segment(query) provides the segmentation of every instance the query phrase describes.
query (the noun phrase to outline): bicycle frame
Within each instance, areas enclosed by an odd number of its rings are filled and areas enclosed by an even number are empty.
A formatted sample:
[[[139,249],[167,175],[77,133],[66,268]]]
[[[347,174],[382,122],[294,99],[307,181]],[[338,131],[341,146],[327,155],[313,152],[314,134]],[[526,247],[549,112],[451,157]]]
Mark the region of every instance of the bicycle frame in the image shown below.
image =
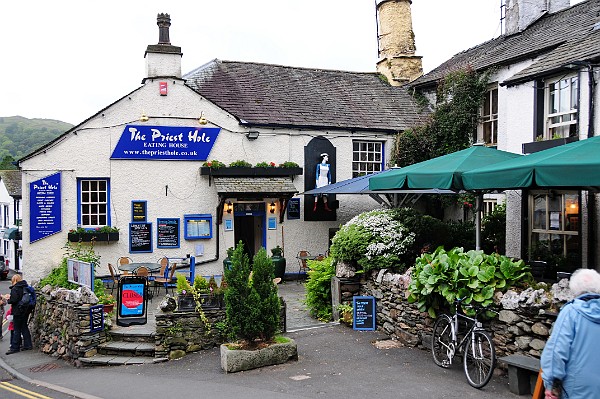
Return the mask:
[[[454,357],[456,353],[456,350],[458,347],[459,353],[462,352],[462,348],[464,348],[468,338],[474,339],[473,332],[479,330],[483,330],[482,323],[477,320],[477,313],[474,318],[460,313],[459,314],[458,309],[451,317],[451,322],[450,324],[451,328],[452,348],[447,348],[449,351],[449,357],[450,366]],[[470,326],[462,339],[458,342],[459,318],[467,320]]]

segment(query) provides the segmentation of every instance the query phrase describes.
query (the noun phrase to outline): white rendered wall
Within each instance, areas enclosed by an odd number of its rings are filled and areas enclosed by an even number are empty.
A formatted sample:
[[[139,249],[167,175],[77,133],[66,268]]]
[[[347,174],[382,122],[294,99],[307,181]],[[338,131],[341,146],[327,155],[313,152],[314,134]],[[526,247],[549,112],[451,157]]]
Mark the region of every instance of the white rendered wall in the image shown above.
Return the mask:
[[[202,113],[210,121],[206,127],[222,127],[209,157],[228,164],[239,159],[255,164],[262,161],[280,163],[290,160],[303,166],[304,146],[315,136],[323,135],[328,138],[337,149],[337,181],[351,177],[352,139],[386,139],[387,159],[392,141],[386,137],[345,132],[336,133],[316,131],[260,130],[260,138],[250,142],[245,135],[248,130],[240,127],[236,119],[183,85],[181,80],[168,80],[168,96],[159,96],[158,82],[166,79],[147,80],[143,87],[120,100],[83,124],[75,131],[35,156],[22,162],[24,210],[23,219],[24,277],[30,281],[35,281],[45,276],[60,263],[68,230],[77,226],[77,178],[110,178],[111,224],[121,230],[120,241],[112,243],[97,243],[95,249],[102,256],[97,274],[108,274],[107,263],[115,263],[120,256],[129,256],[136,261],[155,261],[162,256],[179,257],[195,253],[195,244],[204,244],[204,255],[195,258],[198,263],[218,256],[218,260],[199,266],[196,271],[204,275],[222,274],[222,263],[228,247],[233,246],[233,232],[225,232],[222,225],[214,229],[218,197],[214,184],[210,185],[208,177],[198,174],[202,161],[111,160],[110,156],[127,124],[144,124],[137,119],[144,113],[151,119],[144,123],[151,126],[199,126],[197,120]],[[341,208],[337,210],[338,222],[304,222],[301,203],[301,219],[277,223],[277,230],[267,231],[267,250],[279,245],[284,247],[289,271],[297,271],[296,252],[305,249],[315,254],[327,251],[329,227],[337,227],[358,213],[379,207],[376,202],[365,196],[339,196]],[[62,172],[62,232],[33,243],[29,243],[29,183],[57,172]],[[213,238],[209,240],[185,240],[181,231],[181,247],[177,249],[156,249],[156,219],[162,217],[180,217],[183,231],[183,215],[200,213],[211,214],[213,218]],[[147,221],[152,223],[153,253],[129,253],[128,227],[131,220],[131,200],[147,200]],[[304,191],[303,176],[296,176],[294,183],[299,192]],[[220,240],[219,253],[216,253],[217,234]],[[267,204],[276,199],[264,198]]]

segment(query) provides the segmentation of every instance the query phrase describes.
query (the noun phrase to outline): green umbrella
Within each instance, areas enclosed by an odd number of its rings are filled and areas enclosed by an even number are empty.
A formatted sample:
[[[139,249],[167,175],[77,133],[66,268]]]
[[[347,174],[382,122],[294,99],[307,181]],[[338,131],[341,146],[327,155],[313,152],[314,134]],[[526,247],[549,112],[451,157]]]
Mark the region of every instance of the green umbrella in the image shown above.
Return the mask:
[[[462,173],[487,165],[493,164],[515,158],[521,155],[481,146],[472,146],[472,147],[398,169],[385,172],[370,178],[369,183],[370,190],[410,189],[449,189],[457,191],[465,189],[462,180]]]
[[[507,161],[481,167],[464,173],[462,177],[465,190],[516,189],[534,187],[550,187],[577,188],[600,187],[600,136],[597,136],[552,148]]]

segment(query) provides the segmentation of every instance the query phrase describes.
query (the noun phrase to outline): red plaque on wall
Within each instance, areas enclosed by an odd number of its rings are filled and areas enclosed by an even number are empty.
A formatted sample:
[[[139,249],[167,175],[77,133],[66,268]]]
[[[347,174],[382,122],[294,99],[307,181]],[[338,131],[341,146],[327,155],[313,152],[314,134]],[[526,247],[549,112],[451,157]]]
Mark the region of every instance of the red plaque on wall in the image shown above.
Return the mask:
[[[159,91],[161,96],[166,96],[167,94],[167,82],[159,82]]]

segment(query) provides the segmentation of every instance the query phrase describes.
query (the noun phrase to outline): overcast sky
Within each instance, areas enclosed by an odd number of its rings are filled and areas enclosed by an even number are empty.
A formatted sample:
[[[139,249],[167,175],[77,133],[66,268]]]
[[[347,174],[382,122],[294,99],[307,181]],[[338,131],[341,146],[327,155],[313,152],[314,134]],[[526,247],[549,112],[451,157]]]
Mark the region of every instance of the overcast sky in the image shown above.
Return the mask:
[[[170,41],[174,45],[182,47],[182,73],[187,72],[214,59],[261,62],[293,66],[368,72],[375,71],[377,55],[375,0],[231,0],[227,1],[189,0],[105,0],[98,2],[59,0],[1,0],[0,4],[2,49],[0,61],[0,75],[3,81],[0,97],[0,116],[58,119],[76,125],[139,86],[144,76],[144,53],[147,45],[158,43],[157,14],[163,12],[171,15]],[[418,55],[422,56],[425,72],[429,71],[456,53],[500,35],[500,0],[412,0],[413,25]],[[574,4],[582,0],[570,0]]]

